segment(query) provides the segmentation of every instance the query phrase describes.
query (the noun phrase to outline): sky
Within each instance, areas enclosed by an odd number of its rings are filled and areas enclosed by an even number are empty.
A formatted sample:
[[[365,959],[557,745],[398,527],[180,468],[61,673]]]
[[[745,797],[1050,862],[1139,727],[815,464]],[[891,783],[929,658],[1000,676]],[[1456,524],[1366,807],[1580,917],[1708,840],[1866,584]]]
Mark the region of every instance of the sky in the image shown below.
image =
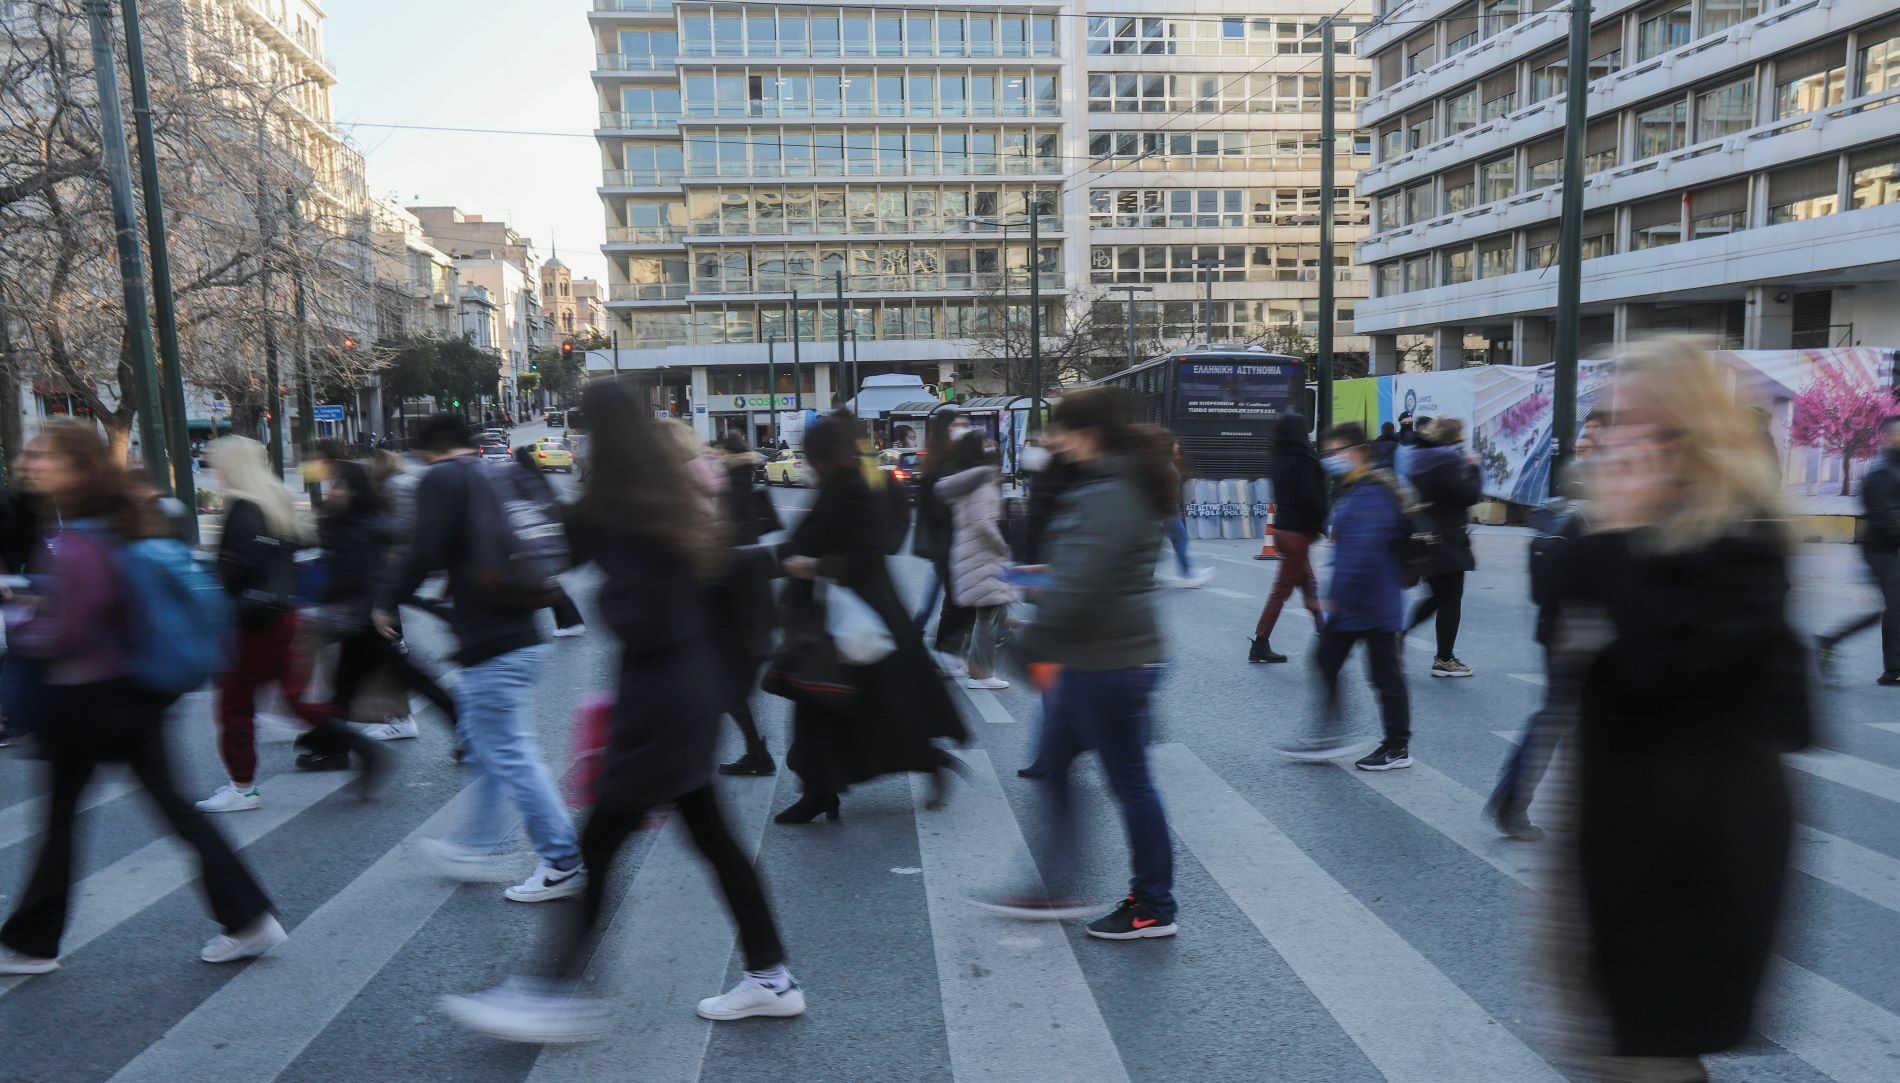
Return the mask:
[[[605,281],[603,210],[595,190],[601,180],[599,151],[591,136],[598,110],[590,78],[594,49],[586,15],[590,0],[460,0],[450,7],[413,0],[326,0],[326,50],[338,73],[332,106],[340,129],[365,152],[370,195],[396,198],[405,205],[453,205],[491,220],[504,219],[532,241],[543,260],[554,250],[577,274]],[[564,132],[586,138],[410,131],[370,126],[375,123]]]

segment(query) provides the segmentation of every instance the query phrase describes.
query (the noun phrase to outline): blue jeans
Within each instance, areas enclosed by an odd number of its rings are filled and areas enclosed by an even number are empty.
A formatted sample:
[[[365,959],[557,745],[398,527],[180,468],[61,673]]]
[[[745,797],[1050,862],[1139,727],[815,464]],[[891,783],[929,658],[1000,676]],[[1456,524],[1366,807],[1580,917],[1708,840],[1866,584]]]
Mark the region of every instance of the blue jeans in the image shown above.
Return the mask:
[[[1175,555],[1180,574],[1185,577],[1193,573],[1189,555],[1189,543],[1185,519],[1179,515],[1169,519],[1165,528]]]
[[[1049,771],[1044,783],[1054,804],[1045,833],[1049,889],[1052,895],[1066,895],[1076,848],[1068,774],[1075,758],[1088,749],[1096,752],[1125,822],[1133,865],[1130,894],[1165,920],[1173,918],[1177,908],[1172,892],[1173,864],[1171,841],[1163,805],[1152,780],[1146,755],[1152,721],[1150,702],[1166,667],[1159,663],[1128,669],[1088,672],[1065,667],[1047,704],[1037,761]]]
[[[467,764],[475,775],[474,811],[454,842],[486,850],[499,848],[511,834],[517,817],[525,823],[531,846],[542,859],[560,868],[570,867],[580,859],[576,831],[544,763],[528,715],[529,699],[549,649],[544,643],[512,651],[463,670],[454,691]],[[504,796],[514,804],[512,812],[503,805]]]

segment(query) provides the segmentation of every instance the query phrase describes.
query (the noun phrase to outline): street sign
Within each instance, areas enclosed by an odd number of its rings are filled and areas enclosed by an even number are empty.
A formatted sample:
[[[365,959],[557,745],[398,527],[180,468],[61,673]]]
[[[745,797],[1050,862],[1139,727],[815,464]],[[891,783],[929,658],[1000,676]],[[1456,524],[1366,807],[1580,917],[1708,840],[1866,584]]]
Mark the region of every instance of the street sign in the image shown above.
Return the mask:
[[[773,409],[775,405],[782,409],[790,409],[794,404],[794,395],[787,393],[778,395],[775,404],[773,396],[763,394],[735,396],[731,400],[731,409],[743,411],[767,411]]]
[[[704,414],[708,412],[708,408],[706,404],[702,403],[694,404],[693,411],[696,414]]]
[[[221,399],[214,399],[209,406],[213,414],[227,414],[231,411],[228,401]]]
[[[341,422],[345,419],[345,408],[339,404],[318,404],[313,406],[312,413],[313,418],[318,421]]]

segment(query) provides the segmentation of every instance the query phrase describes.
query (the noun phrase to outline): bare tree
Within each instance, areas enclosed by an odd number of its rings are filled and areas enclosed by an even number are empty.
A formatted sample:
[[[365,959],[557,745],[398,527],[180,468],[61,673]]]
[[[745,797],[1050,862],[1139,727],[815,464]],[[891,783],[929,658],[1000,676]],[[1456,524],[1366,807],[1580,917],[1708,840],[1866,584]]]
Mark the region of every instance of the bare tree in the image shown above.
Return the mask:
[[[1040,338],[1043,386],[1046,394],[1061,386],[1092,380],[1113,368],[1124,354],[1125,328],[1108,314],[1121,314],[1118,306],[1100,304],[1099,290],[1083,295],[1045,298]],[[1028,395],[1031,382],[1031,322],[1027,294],[1018,287],[998,289],[979,300],[977,325],[969,335],[973,356],[990,360],[999,374],[1003,393]]]
[[[147,7],[147,62],[153,99],[156,152],[166,208],[185,380],[232,399],[235,425],[249,431],[266,402],[264,338],[277,339],[286,384],[300,353],[309,361],[304,374],[316,387],[359,383],[377,363],[373,353],[343,347],[358,319],[368,268],[366,224],[337,173],[352,167],[354,152],[340,143],[314,144],[306,85],[247,55],[223,6],[209,0],[156,0]],[[0,265],[0,304],[13,319],[12,377],[70,397],[101,423],[120,450],[128,441],[136,404],[129,396],[131,363],[113,244],[108,181],[99,167],[101,139],[83,0],[20,0],[0,23],[0,243],[12,258]]]

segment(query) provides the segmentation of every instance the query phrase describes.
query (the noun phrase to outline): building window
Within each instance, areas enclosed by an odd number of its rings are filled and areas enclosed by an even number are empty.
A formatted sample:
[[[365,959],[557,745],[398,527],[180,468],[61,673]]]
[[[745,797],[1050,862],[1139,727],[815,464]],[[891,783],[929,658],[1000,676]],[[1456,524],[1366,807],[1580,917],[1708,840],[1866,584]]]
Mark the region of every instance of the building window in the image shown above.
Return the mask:
[[[1764,0],[1704,0],[1701,32],[1704,36],[1721,32],[1739,23],[1752,18],[1761,13]]]
[[[1408,119],[1405,131],[1405,146],[1408,151],[1418,149],[1432,141],[1433,121],[1432,115],[1429,109],[1419,114],[1416,114]]]
[[[1449,137],[1470,129],[1478,125],[1478,90],[1475,85],[1460,93],[1447,98],[1444,103],[1445,135]]]
[[[1858,51],[1859,70],[1857,97],[1871,96],[1900,88],[1900,25],[1888,28],[1888,37],[1862,46]]]
[[[1445,188],[1445,213],[1454,213],[1471,208],[1474,204],[1475,184],[1466,178],[1462,183],[1448,184]]]
[[[1429,182],[1409,188],[1405,190],[1406,217],[1408,223],[1418,223],[1434,217],[1433,187]]]
[[[1841,103],[1845,97],[1845,66],[1844,43],[1837,42],[1807,54],[1777,61],[1775,67],[1775,119],[1779,120],[1827,108]]]
[[[1748,182],[1743,180],[1689,193],[1686,197],[1690,222],[1690,238],[1696,240],[1724,236],[1747,229]]]
[[[1849,161],[1852,207],[1856,210],[1900,203],[1900,143],[1892,143],[1853,153]]]
[[[1620,118],[1612,115],[1590,125],[1586,130],[1584,170],[1586,175],[1615,168],[1618,163],[1618,150]]]
[[[1755,80],[1751,77],[1699,95],[1696,100],[1696,141],[1701,142],[1724,138],[1755,126]]]
[[[1442,255],[1442,271],[1444,284],[1449,285],[1471,281],[1473,270],[1473,259],[1471,249],[1461,248],[1445,251]]]
[[[1391,230],[1403,224],[1401,209],[1402,196],[1398,191],[1377,196],[1377,224],[1380,231]]]
[[[1561,136],[1547,139],[1531,145],[1526,153],[1529,170],[1528,186],[1532,190],[1556,184],[1562,180],[1563,166],[1563,140]]]
[[[1686,101],[1675,101],[1637,114],[1638,159],[1648,158],[1678,149],[1686,145],[1688,110]]]
[[[1488,0],[1482,7],[1481,30],[1482,36],[1487,38],[1491,37],[1515,24],[1520,10],[1520,0]]]
[[[1427,256],[1421,256],[1404,261],[1405,292],[1413,292],[1430,288],[1432,284],[1431,279],[1431,259]]]
[[[1533,68],[1531,72],[1529,102],[1535,103],[1565,92],[1567,85],[1567,58],[1561,57]]]
[[[1514,241],[1512,235],[1506,234],[1478,242],[1479,265],[1478,270],[1480,278],[1495,278],[1515,272]]]
[[[1487,203],[1516,195],[1516,175],[1514,155],[1507,155],[1482,163],[1479,168],[1482,187],[1482,200]]]
[[[1517,104],[1517,75],[1513,68],[1483,80],[1480,89],[1481,106],[1480,111],[1481,121],[1488,121],[1515,111]]]
[[[1644,19],[1639,23],[1637,61],[1641,62],[1687,44],[1691,39],[1692,4],[1684,3]]]
[[[1393,296],[1402,292],[1401,265],[1397,261],[1380,264],[1377,269],[1377,278],[1379,296]]]
[[[1681,240],[1681,199],[1677,195],[1636,205],[1631,211],[1631,223],[1632,249],[1639,251],[1674,244]]]

